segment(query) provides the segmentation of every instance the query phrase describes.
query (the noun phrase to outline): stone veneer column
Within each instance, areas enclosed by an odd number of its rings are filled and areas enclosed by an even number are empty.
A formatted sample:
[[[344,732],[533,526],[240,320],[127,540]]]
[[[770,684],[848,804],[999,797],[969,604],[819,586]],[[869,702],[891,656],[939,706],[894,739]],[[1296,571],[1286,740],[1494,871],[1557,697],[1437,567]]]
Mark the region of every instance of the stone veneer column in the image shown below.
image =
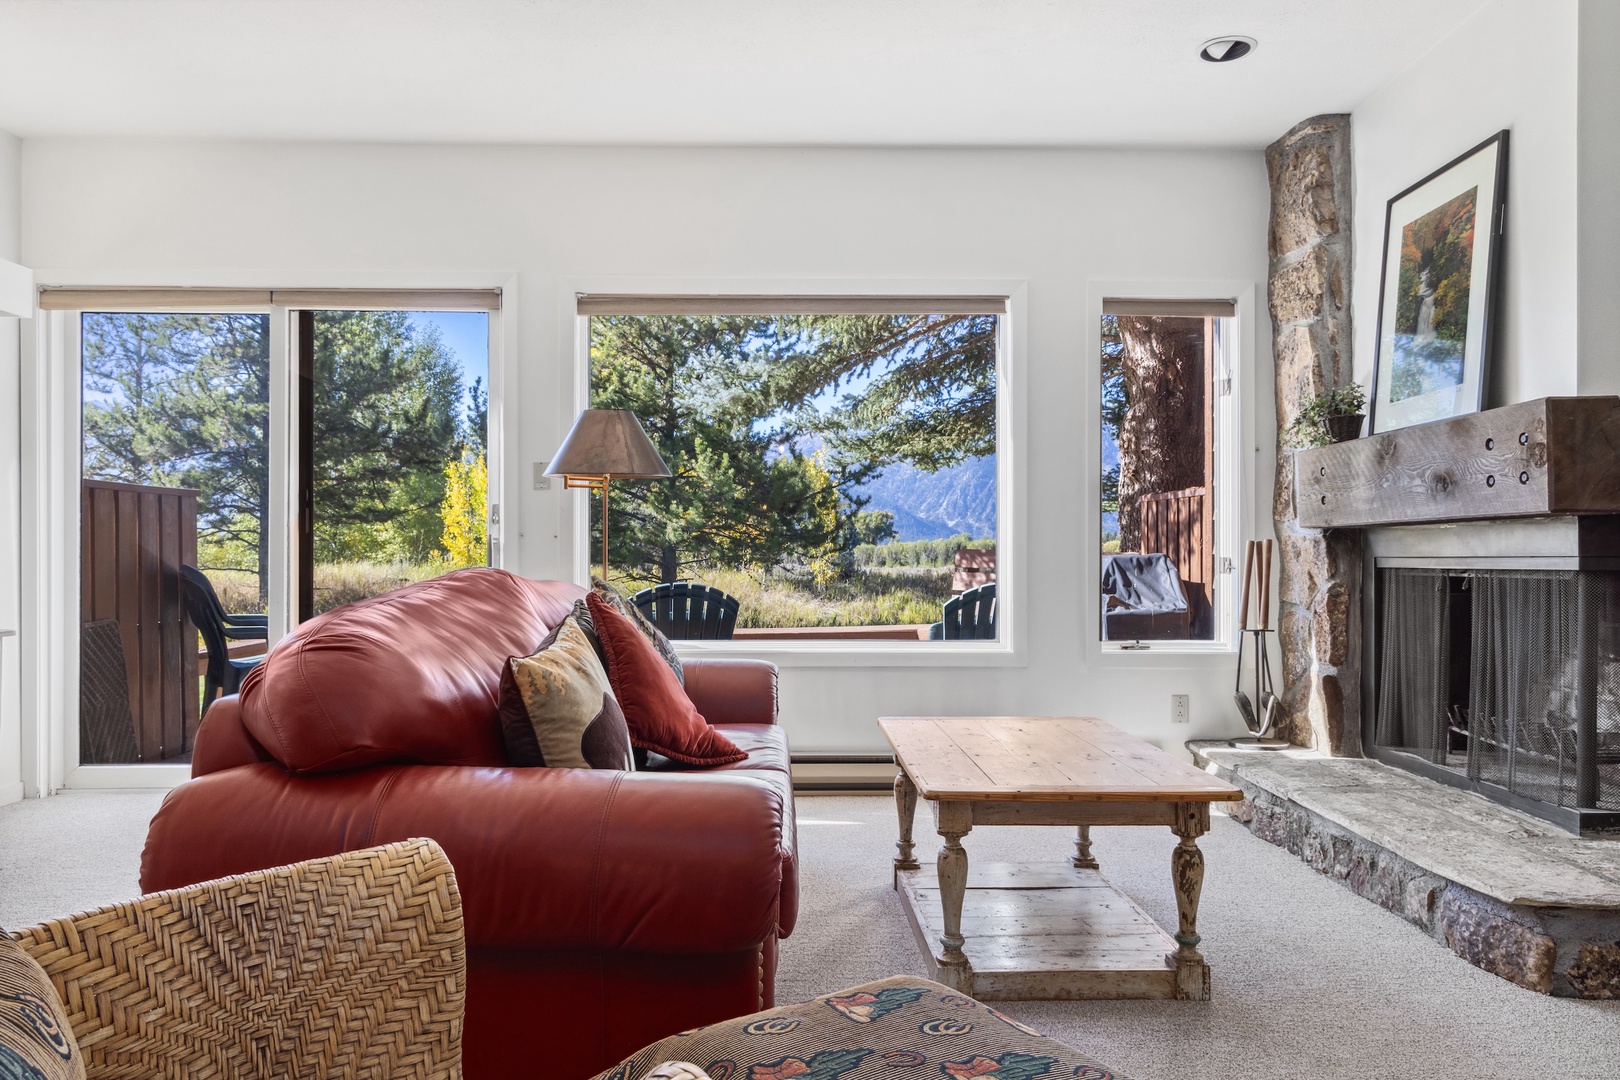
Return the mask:
[[[1278,584],[1282,699],[1277,735],[1337,755],[1360,755],[1360,589],[1362,551],[1358,530],[1323,531],[1301,528],[1294,519],[1294,454],[1282,444],[1282,434],[1305,402],[1326,388],[1346,385],[1352,380],[1351,351],[1352,185],[1350,116],[1336,113],[1303,121],[1266,149],[1271,196],[1268,297],[1273,326],[1278,444],[1274,512],[1281,570]]]

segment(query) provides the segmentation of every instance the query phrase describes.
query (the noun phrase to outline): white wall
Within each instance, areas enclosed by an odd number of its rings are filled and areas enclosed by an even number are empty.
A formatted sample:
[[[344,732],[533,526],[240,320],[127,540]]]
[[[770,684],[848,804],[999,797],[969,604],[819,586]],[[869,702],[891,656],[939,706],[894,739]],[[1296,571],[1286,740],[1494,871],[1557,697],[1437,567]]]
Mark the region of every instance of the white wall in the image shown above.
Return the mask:
[[[19,372],[18,365],[20,320],[0,317],[0,629],[18,629],[19,573],[19,463],[20,455]],[[0,805],[22,797],[19,707],[18,639],[0,637]],[[14,262],[20,260],[20,185],[21,141],[8,133],[0,132],[0,258]]]
[[[1370,384],[1376,348],[1380,268],[1387,200],[1501,129],[1510,129],[1506,235],[1495,361],[1486,406],[1588,391],[1578,379],[1577,167],[1577,81],[1580,11],[1595,0],[1498,0],[1483,7],[1422,59],[1352,111],[1355,182],[1355,369],[1363,386]]]
[[[507,402],[504,422],[518,431],[517,469],[550,457],[574,416],[571,290],[579,280],[618,277],[784,281],[872,279],[1007,279],[1027,282],[1027,432],[1029,629],[1025,667],[784,667],[782,709],[796,750],[878,753],[885,747],[872,721],[883,713],[1095,712],[1168,746],[1191,736],[1242,731],[1231,705],[1231,655],[1086,658],[1081,623],[1095,617],[1097,559],[1081,540],[1094,514],[1082,495],[1099,462],[1086,420],[1097,396],[1085,377],[1087,280],[1242,279],[1264,292],[1267,188],[1261,152],[951,151],[505,148],[30,140],[23,146],[24,256],[42,275],[82,283],[265,284],[331,273],[515,274],[519,385]],[[508,565],[536,577],[571,575],[573,494],[524,491],[516,511],[506,506]],[[1171,727],[1168,695],[1192,694],[1194,723]],[[1264,379],[1269,379],[1269,322],[1255,336]],[[1260,394],[1263,442],[1271,431],[1269,390]]]
[[[1579,391],[1584,394],[1620,394],[1620,60],[1620,4],[1612,0],[1581,0],[1579,26],[1578,183],[1579,245]]]

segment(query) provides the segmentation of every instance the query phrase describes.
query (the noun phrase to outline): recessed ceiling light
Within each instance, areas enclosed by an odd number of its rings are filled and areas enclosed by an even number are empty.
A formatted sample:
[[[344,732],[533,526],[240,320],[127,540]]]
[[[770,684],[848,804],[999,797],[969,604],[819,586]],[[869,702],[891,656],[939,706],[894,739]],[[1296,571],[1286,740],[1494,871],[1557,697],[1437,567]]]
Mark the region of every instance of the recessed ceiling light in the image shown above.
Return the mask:
[[[1251,37],[1231,35],[1215,38],[1205,42],[1201,47],[1200,58],[1210,63],[1223,63],[1239,59],[1249,54],[1257,48],[1257,41]]]

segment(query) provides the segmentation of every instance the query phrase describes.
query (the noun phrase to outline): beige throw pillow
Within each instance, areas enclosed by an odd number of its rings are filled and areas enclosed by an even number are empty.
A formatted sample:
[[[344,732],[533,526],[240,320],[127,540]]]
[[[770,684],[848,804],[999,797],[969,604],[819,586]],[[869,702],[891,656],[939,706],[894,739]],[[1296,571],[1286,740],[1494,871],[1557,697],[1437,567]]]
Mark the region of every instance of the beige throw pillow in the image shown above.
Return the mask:
[[[511,658],[502,673],[500,713],[508,760],[511,765],[560,768],[633,769],[629,732],[589,629],[576,612],[557,626],[532,656]]]

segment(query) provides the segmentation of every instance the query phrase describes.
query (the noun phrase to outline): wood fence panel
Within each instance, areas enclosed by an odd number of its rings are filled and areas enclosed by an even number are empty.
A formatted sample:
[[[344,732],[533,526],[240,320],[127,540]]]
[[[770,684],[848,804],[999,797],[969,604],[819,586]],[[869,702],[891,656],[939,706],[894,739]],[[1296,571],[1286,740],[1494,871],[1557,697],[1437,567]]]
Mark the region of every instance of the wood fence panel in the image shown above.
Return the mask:
[[[196,563],[196,491],[91,480],[81,481],[81,616],[84,620],[115,619],[118,623],[129,693],[130,717],[139,762],[157,762],[189,752],[197,724],[198,692],[196,673],[197,635],[181,606],[179,568],[182,562]]]
[[[1212,521],[1206,487],[1199,487],[1142,496],[1141,501],[1141,553],[1162,553],[1169,557],[1176,567],[1187,593],[1192,637],[1196,639],[1210,639],[1213,633],[1213,604],[1214,562],[1212,536]]]
[[[160,635],[143,632],[147,627],[161,625],[163,617],[161,588],[136,587],[140,600],[140,615],[137,625],[139,654],[126,652],[135,669],[131,672],[140,691],[139,705],[132,695],[132,707],[139,719],[137,745],[145,756],[146,748],[155,744],[164,747],[164,677],[153,678],[147,673],[162,672],[163,652]],[[146,496],[131,492],[126,494],[138,500],[136,515],[136,534],[130,547],[139,555],[137,583],[161,582],[164,569],[163,553],[158,542],[163,498]]]

